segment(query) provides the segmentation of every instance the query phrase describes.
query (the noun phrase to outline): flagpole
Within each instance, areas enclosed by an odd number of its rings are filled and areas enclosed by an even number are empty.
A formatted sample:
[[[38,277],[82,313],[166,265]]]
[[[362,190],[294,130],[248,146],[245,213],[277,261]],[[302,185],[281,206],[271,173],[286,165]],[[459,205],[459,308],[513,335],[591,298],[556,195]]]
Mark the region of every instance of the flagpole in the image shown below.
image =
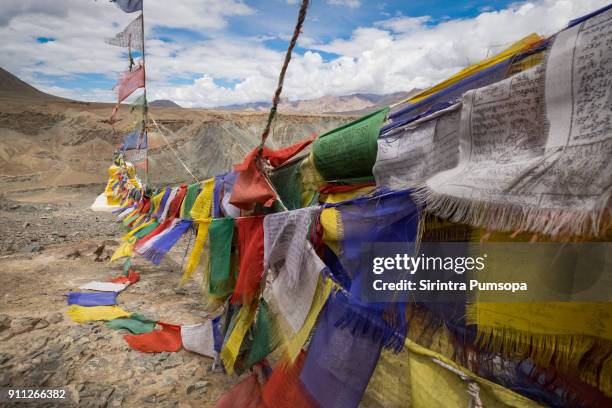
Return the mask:
[[[144,89],[143,119],[143,132],[146,132],[146,127],[148,115],[147,86],[146,88],[146,74],[145,51],[145,43],[144,20],[144,1],[142,1],[141,20],[141,31],[142,39],[141,37],[142,49],[142,62]],[[147,142],[147,148],[145,154],[145,162],[146,182],[148,185],[149,173],[148,148],[148,139]]]

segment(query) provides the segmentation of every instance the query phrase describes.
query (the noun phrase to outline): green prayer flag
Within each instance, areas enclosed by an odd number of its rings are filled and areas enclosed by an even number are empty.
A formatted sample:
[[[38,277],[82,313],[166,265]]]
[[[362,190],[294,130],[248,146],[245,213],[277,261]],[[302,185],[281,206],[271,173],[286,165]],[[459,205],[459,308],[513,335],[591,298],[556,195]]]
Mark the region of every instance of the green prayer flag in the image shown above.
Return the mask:
[[[193,220],[190,213],[193,206],[197,197],[200,193],[201,187],[200,183],[195,183],[188,186],[186,194],[183,201],[180,217],[185,220]]]
[[[156,322],[134,312],[130,317],[122,318],[117,318],[110,321],[106,323],[106,326],[110,328],[115,330],[124,329],[129,331],[133,334],[140,334],[149,333],[155,330]]]
[[[280,343],[280,339],[273,315],[270,312],[267,303],[262,299],[258,309],[257,317],[252,329],[253,335],[252,342],[247,361],[247,367],[250,367],[254,364],[262,360],[278,347]]]
[[[210,294],[220,298],[232,294],[235,283],[235,277],[232,273],[231,250],[235,224],[234,219],[229,217],[212,220],[209,230],[210,264],[210,283],[209,290]]]
[[[141,239],[155,229],[159,224],[156,220],[151,225],[144,227],[134,234],[134,236],[138,238],[136,239]]]
[[[301,208],[301,202],[302,186],[300,172],[299,173],[301,161],[297,161],[289,165],[280,167],[271,172],[270,179],[282,202],[288,210],[293,210]],[[279,209],[280,212],[283,209]]]
[[[123,265],[123,274],[124,276],[128,276],[129,275],[129,271],[131,267],[132,262],[132,258],[131,257],[127,257]]]
[[[386,116],[389,111],[387,107],[319,136],[313,143],[314,162],[317,169],[328,182],[346,178],[363,177],[372,176],[372,169],[375,163],[377,154],[377,138]]]

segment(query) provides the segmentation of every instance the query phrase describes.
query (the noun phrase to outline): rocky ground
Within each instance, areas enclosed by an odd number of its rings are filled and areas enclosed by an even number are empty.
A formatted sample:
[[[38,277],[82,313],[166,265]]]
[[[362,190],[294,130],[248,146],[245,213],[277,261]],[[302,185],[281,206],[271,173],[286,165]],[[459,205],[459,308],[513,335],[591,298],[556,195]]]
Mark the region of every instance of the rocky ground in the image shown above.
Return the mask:
[[[51,193],[14,195],[0,199],[0,387],[61,388],[67,391],[68,400],[60,403],[46,402],[40,405],[110,407],[144,405],[168,407],[209,406],[226,390],[236,383],[237,379],[211,370],[212,359],[182,350],[177,353],[146,354],[130,349],[121,336],[125,333],[108,329],[103,323],[75,324],[64,314],[67,308],[64,294],[91,280],[103,280],[121,274],[121,264],[109,264],[108,259],[117,245],[121,233],[111,214],[90,212],[89,208],[98,192],[86,189],[67,189]],[[178,324],[195,324],[207,317],[201,306],[198,276],[182,289],[177,289],[186,243],[182,242],[158,267],[140,259],[135,262],[136,269],[141,275],[141,280],[121,293],[118,304],[128,311],[137,312],[160,321]]]

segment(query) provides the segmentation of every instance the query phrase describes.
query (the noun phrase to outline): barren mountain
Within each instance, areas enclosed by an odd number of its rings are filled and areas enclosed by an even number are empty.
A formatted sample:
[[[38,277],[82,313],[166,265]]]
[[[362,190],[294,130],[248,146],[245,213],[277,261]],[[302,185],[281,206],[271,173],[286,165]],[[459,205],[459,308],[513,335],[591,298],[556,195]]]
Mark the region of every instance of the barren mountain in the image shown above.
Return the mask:
[[[33,87],[0,67],[0,99],[9,99],[13,98],[26,99],[52,100],[57,101],[65,99],[44,93]]]
[[[403,100],[419,91],[415,89],[409,92],[398,92],[390,94],[366,94],[360,93],[348,95],[336,96],[325,96],[312,99],[291,101],[287,99],[283,99],[279,106],[279,111],[289,113],[289,112],[312,113],[326,113],[350,115],[362,115]],[[270,109],[270,103],[266,102],[251,103],[232,105],[224,107],[225,109],[236,110],[265,111]]]
[[[113,104],[77,102],[48,95],[32,87],[6,71],[0,70],[0,193],[68,186],[97,183],[102,187],[114,149],[133,128],[136,117],[131,115],[128,105],[119,108],[119,122],[112,126],[108,121]],[[267,116],[267,112],[244,112],[151,106],[150,112],[177,153],[198,178],[202,179],[231,169],[233,164],[239,163],[248,151],[256,147]],[[346,116],[329,115],[281,114],[275,122],[268,143],[271,147],[278,147],[293,143],[313,133],[319,134],[334,128],[352,119]],[[149,126],[149,141],[150,178],[153,183],[190,182],[191,178],[182,168],[163,137],[151,122]]]
[[[159,100],[155,100],[149,103],[149,106],[164,107],[176,107],[180,108],[181,106],[174,102],[175,101],[165,99],[161,99]]]

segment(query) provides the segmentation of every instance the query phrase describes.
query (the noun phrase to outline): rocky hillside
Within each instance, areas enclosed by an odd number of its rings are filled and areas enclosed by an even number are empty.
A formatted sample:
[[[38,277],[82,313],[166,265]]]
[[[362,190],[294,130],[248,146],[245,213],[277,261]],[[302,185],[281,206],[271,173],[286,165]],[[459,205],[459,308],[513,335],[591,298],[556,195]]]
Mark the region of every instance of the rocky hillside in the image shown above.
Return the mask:
[[[415,89],[409,92],[398,92],[390,94],[368,94],[358,93],[349,95],[333,96],[325,96],[317,98],[291,101],[286,99],[282,100],[279,106],[279,111],[288,113],[292,112],[309,113],[326,113],[351,115],[358,114],[362,115],[401,101],[420,91]],[[254,103],[231,105],[224,108],[228,109],[235,110],[266,111],[270,109],[270,103],[266,102],[256,102]]]
[[[113,127],[108,121],[112,108],[111,104],[77,102],[46,95],[5,71],[0,71],[0,187],[0,193],[97,183],[103,183],[106,178],[106,171],[115,148],[133,127],[136,117],[131,115],[128,106],[121,106],[119,114],[120,121]],[[256,146],[267,116],[267,112],[245,112],[190,109],[152,106],[150,112],[180,156],[199,178],[205,178],[231,169],[232,165],[240,162],[246,153]],[[275,122],[268,144],[272,147],[280,147],[297,141],[313,133],[320,134],[349,121],[352,117],[331,115],[281,114]],[[155,183],[186,182],[191,180],[179,164],[160,133],[150,124],[150,153],[151,179]]]

